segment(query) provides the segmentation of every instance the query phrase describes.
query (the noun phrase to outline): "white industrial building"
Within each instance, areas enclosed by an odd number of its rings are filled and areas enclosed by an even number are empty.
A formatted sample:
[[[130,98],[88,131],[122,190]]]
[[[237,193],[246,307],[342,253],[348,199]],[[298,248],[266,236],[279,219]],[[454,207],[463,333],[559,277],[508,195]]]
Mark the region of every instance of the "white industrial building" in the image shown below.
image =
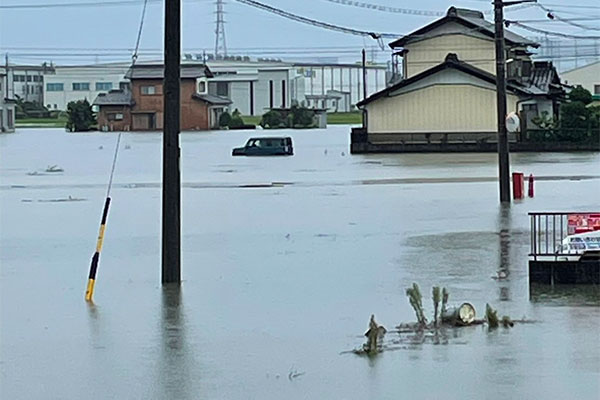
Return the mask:
[[[5,92],[8,97],[14,99],[18,98],[24,101],[31,102],[35,102],[41,104],[43,100],[44,86],[44,75],[51,73],[53,69],[52,65],[44,63],[41,65],[15,65],[9,64],[6,73],[6,84]]]
[[[130,66],[130,63],[112,63],[108,64],[103,64],[79,66],[55,66],[53,72],[44,75],[44,85],[43,104],[50,110],[66,110],[69,102],[87,99],[91,104],[100,93],[105,93],[113,89],[119,89],[120,83],[124,81],[125,74]]]
[[[261,115],[271,108],[289,107],[294,102],[313,108],[324,108],[332,112],[348,112],[355,109],[354,105],[363,98],[362,68],[360,64],[312,63],[290,63],[278,60],[251,60],[247,57],[234,57],[226,60],[208,60],[207,65],[215,77],[209,79],[209,93],[229,98],[233,102],[229,107],[230,111],[237,109],[243,115]],[[91,103],[101,93],[120,88],[120,84],[127,81],[124,76],[130,66],[129,62],[80,66],[55,66],[53,70],[44,76],[43,104],[50,110],[66,110],[68,102],[86,99]],[[386,65],[367,65],[367,96],[386,88]],[[199,61],[185,59],[182,63]]]

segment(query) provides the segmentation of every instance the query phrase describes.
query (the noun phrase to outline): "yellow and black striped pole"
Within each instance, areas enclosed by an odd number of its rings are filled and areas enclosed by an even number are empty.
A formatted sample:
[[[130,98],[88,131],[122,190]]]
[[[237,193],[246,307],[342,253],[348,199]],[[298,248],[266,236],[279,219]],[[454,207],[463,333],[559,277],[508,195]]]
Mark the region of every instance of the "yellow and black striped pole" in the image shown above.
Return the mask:
[[[102,248],[108,212],[111,200],[108,196],[105,201],[97,242],[96,246],[96,250],[92,258],[90,269],[85,297],[86,301],[92,301],[96,276],[99,260],[100,253]]]
[[[95,252],[92,258],[88,279],[87,289],[85,295],[85,300],[91,303],[93,296],[99,260],[104,238],[108,213],[111,201],[110,192],[112,184],[119,147],[122,133],[119,133],[116,145],[109,181],[102,216]]]

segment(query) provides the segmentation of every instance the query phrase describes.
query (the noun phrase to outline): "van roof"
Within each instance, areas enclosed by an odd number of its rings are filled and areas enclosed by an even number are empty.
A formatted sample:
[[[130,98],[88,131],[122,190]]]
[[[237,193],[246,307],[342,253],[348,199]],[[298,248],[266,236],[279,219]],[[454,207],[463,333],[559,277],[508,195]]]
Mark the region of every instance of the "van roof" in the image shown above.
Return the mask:
[[[283,137],[265,136],[261,136],[263,137],[253,137],[248,140],[255,140],[262,139],[273,140],[290,139],[292,138],[287,136]]]

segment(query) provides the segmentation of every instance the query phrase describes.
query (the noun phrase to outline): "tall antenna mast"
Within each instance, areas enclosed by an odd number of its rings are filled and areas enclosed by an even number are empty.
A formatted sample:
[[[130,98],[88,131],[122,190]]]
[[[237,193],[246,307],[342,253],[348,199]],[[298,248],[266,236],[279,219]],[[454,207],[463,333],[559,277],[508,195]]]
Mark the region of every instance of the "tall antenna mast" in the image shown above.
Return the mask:
[[[215,35],[216,33],[215,42],[215,59],[218,55],[227,56],[227,50],[225,37],[224,18],[224,9],[223,11],[224,0],[216,0],[216,24]]]

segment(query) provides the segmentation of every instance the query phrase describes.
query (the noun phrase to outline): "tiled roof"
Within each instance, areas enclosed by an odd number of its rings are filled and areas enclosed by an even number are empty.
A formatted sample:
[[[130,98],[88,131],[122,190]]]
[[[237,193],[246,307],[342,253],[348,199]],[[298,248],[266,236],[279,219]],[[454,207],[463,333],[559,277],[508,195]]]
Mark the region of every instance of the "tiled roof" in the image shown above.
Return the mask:
[[[141,65],[136,65],[129,69],[125,76],[128,79],[164,79],[164,65],[160,64],[139,64]],[[201,77],[213,77],[213,74],[205,64],[180,64],[180,75],[182,79],[193,79]]]
[[[192,97],[206,102],[215,105],[228,105],[232,103],[230,99],[220,96],[208,94],[201,94],[193,93]]]
[[[445,16],[421,28],[390,43],[389,46],[393,48],[401,47],[408,43],[422,39],[431,30],[448,22],[455,22],[465,26],[465,33],[472,29],[473,30],[484,34],[492,38],[494,37],[495,27],[494,23],[486,20],[481,12],[474,10],[450,7]],[[505,41],[512,44],[538,47],[539,44],[506,29],[504,31]]]
[[[133,105],[133,100],[131,94],[131,92],[127,90],[114,89],[106,93],[100,93],[96,98],[93,104],[96,105]]]

